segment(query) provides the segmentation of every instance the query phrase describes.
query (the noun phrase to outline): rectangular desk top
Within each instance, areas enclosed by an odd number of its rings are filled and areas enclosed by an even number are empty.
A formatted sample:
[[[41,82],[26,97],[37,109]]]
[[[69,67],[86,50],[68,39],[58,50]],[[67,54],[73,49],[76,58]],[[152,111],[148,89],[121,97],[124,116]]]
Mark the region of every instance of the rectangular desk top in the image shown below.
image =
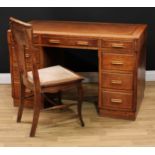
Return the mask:
[[[148,26],[145,24],[131,24],[115,23],[87,22],[59,21],[53,21],[39,20],[35,20],[30,22],[33,26],[33,29],[34,33],[39,34],[55,35],[74,36],[83,36],[88,37],[103,38],[108,37],[113,38],[135,39],[140,37],[140,36],[146,28]]]

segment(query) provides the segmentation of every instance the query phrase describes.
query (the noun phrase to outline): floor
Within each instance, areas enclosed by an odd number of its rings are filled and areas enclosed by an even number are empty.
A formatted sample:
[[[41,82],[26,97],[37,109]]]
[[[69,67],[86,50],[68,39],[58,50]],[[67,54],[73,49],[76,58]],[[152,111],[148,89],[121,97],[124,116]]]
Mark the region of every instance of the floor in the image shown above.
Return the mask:
[[[109,118],[99,117],[96,111],[95,104],[97,97],[97,85],[93,84],[85,85],[85,101],[83,107],[83,113],[84,119],[86,126],[83,128],[80,127],[78,120],[75,114],[76,110],[74,108],[61,111],[51,111],[49,110],[41,112],[39,124],[35,138],[29,138],[29,133],[31,124],[32,114],[32,109],[25,109],[22,121],[22,123],[16,123],[17,108],[12,106],[11,89],[10,85],[0,85],[0,146],[155,146],[155,82],[148,82],[146,85],[145,97],[143,101],[142,105],[137,117],[136,121],[132,121],[116,119]],[[70,93],[63,95],[66,100]],[[70,95],[74,99],[74,94],[76,93],[72,92],[73,95]],[[73,101],[69,101],[65,100],[64,102],[75,102]]]

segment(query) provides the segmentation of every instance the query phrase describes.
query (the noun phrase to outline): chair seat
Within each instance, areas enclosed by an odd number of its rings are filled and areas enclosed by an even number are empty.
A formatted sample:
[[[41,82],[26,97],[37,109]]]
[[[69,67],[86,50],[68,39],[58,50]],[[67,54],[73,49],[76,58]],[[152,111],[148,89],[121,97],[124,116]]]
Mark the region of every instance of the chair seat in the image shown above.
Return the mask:
[[[55,66],[54,66],[41,69],[38,70],[40,81],[41,86],[55,85],[67,82],[79,80],[82,80],[83,78],[75,73],[59,65]],[[28,79],[32,84],[33,82],[33,78],[32,71],[31,71],[29,72],[28,73]]]

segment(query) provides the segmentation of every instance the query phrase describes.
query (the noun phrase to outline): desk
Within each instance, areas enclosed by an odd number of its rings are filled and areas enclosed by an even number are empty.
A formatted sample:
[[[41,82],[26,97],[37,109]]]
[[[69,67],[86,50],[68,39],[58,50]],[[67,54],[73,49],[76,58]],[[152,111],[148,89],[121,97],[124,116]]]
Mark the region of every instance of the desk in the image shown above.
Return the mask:
[[[40,52],[36,55],[38,62],[38,67],[41,68],[47,66],[47,57],[44,53],[44,47],[72,48],[83,49],[90,49],[90,52],[98,52],[99,80],[99,85],[98,102],[99,112],[100,116],[107,116],[117,118],[130,119],[134,120],[138,111],[144,95],[145,81],[145,70],[146,48],[147,25],[141,24],[128,24],[106,23],[80,22],[58,21],[31,21],[34,30],[33,39],[34,44],[37,46]],[[18,67],[14,53],[14,47],[10,31],[8,29],[8,41],[10,53],[10,66],[12,81],[12,96],[14,101],[14,105],[19,105],[19,84]],[[27,58],[27,67],[31,69],[30,58],[30,54],[26,53],[25,57]],[[28,106],[32,106],[33,98],[25,99],[25,104]],[[25,93],[27,94],[31,93],[28,89]]]

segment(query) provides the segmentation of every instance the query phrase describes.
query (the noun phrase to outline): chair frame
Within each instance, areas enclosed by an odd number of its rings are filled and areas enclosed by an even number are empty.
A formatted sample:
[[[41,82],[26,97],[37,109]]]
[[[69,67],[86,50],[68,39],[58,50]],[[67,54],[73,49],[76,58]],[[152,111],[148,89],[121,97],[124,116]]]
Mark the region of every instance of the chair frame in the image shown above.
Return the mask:
[[[40,85],[40,81],[39,76],[36,60],[35,53],[39,50],[33,44],[32,38],[33,34],[33,30],[32,25],[21,21],[16,19],[12,17],[11,16],[9,20],[10,22],[10,27],[12,34],[13,39],[15,46],[15,53],[17,60],[19,70],[20,80],[20,103],[18,111],[17,120],[17,122],[21,122],[24,106],[25,92],[26,88],[30,89],[34,94],[34,101],[32,127],[31,125],[30,137],[34,137],[36,132],[36,130],[38,123],[40,112],[42,105],[42,95],[45,93],[56,93],[61,94],[61,92],[76,86],[77,89],[78,97],[78,102],[77,107],[78,115],[80,122],[81,126],[84,126],[84,122],[82,116],[82,111],[83,91],[82,82],[83,78],[80,78],[80,79],[67,82],[64,82],[60,84],[51,85],[45,86],[44,87]],[[33,81],[33,85],[28,79],[25,57],[25,52],[27,49],[31,53],[32,69]],[[66,106],[62,105],[58,105],[56,108],[63,108]]]

